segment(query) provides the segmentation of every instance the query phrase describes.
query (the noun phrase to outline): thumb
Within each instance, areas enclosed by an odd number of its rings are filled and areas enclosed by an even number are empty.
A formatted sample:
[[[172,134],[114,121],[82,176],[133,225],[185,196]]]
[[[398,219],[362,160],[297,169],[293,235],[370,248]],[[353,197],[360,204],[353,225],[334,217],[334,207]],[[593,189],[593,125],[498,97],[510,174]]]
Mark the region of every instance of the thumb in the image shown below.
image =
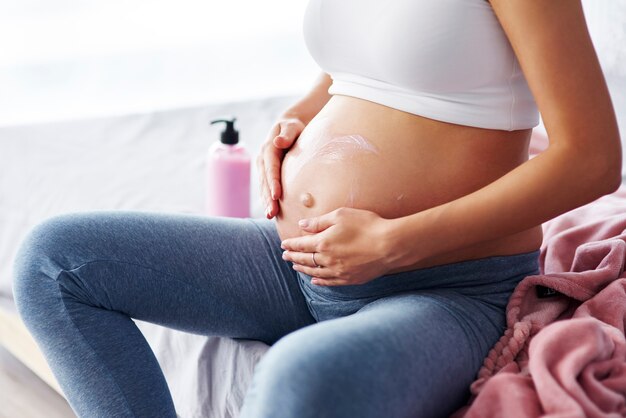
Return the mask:
[[[278,135],[274,139],[274,145],[278,148],[288,148],[292,146],[299,134],[303,130],[303,125],[301,121],[292,118],[279,122],[279,131]]]
[[[297,224],[304,230],[313,233],[320,232],[328,228],[334,224],[333,218],[331,214],[326,214],[321,216],[305,219],[301,219]]]
[[[274,138],[273,143],[276,148],[283,149],[289,148],[293,145],[294,141],[293,137],[288,136],[288,134],[283,134],[282,131],[279,135]]]

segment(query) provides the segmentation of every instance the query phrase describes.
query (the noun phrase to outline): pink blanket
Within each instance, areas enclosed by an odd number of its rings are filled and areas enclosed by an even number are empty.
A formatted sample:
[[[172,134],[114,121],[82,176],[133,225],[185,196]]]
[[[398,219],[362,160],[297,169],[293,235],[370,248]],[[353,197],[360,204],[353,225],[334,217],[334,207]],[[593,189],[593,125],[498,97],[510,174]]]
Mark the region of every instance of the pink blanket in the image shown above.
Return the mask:
[[[544,224],[544,239],[540,255],[540,274],[526,277],[516,288],[507,307],[507,330],[485,360],[477,379],[471,386],[472,403],[453,414],[454,418],[495,417],[519,418],[536,417],[626,417],[626,341],[624,332],[626,316],[626,276],[624,269],[626,258],[626,187],[622,186],[618,191],[558,217]]]

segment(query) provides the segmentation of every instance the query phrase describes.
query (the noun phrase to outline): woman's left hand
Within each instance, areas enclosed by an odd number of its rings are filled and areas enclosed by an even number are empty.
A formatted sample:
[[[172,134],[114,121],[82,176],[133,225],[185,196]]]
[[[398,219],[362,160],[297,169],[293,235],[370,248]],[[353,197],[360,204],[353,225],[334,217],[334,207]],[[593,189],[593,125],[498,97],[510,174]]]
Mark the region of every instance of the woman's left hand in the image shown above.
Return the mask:
[[[299,221],[301,229],[311,234],[283,240],[281,246],[284,250],[283,259],[293,262],[294,269],[312,277],[312,283],[324,286],[363,284],[383,275],[392,269],[386,264],[387,255],[390,249],[387,236],[389,220],[381,217],[376,213],[366,210],[343,207],[317,217]]]

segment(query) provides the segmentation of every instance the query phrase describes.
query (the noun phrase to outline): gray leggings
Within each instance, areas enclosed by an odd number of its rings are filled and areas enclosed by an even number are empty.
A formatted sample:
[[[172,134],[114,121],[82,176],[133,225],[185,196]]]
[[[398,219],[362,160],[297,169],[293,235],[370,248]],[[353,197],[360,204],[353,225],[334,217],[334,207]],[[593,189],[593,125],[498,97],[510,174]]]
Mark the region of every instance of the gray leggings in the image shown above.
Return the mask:
[[[382,276],[364,285],[322,287],[309,284],[310,277],[295,272],[283,257],[273,220],[217,218],[176,214],[108,211],[59,215],[36,226],[23,242],[15,262],[14,292],[19,312],[41,348],[70,403],[79,417],[176,417],[173,403],[165,379],[153,354],[131,317],[198,334],[260,340],[272,346],[257,366],[241,412],[241,418],[376,417],[445,417],[467,400],[468,388],[489,349],[504,331],[506,303],[516,284],[525,276],[538,273],[538,251],[508,256],[496,256]]]

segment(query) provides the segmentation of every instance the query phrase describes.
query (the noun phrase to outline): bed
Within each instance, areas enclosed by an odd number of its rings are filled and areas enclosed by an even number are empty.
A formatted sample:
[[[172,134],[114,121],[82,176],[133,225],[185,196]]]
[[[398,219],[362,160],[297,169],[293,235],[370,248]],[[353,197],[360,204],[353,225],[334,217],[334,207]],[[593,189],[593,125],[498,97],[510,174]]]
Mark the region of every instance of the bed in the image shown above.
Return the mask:
[[[205,195],[204,161],[208,146],[217,138],[219,129],[209,127],[209,121],[216,117],[232,115],[237,117],[242,140],[253,154],[257,152],[275,118],[296,97],[273,97],[268,99],[185,108],[156,112],[22,126],[0,127],[0,283],[0,342],[52,387],[61,392],[37,347],[16,314],[11,291],[12,261],[20,241],[31,227],[49,217],[60,213],[104,209],[154,211],[202,214]],[[255,366],[270,347],[259,341],[193,335],[138,321],[138,325],[155,353],[167,379],[180,417],[202,417],[231,418],[237,415]],[[626,52],[614,49],[618,38],[626,40],[626,33],[613,31],[602,59],[614,104],[618,115],[622,137],[626,136],[626,69],[620,62]],[[263,206],[259,196],[256,167],[252,167],[251,212],[253,217],[263,217]],[[533,133],[532,150],[539,153],[545,145],[545,130],[541,124]],[[626,180],[626,166],[622,178]]]

